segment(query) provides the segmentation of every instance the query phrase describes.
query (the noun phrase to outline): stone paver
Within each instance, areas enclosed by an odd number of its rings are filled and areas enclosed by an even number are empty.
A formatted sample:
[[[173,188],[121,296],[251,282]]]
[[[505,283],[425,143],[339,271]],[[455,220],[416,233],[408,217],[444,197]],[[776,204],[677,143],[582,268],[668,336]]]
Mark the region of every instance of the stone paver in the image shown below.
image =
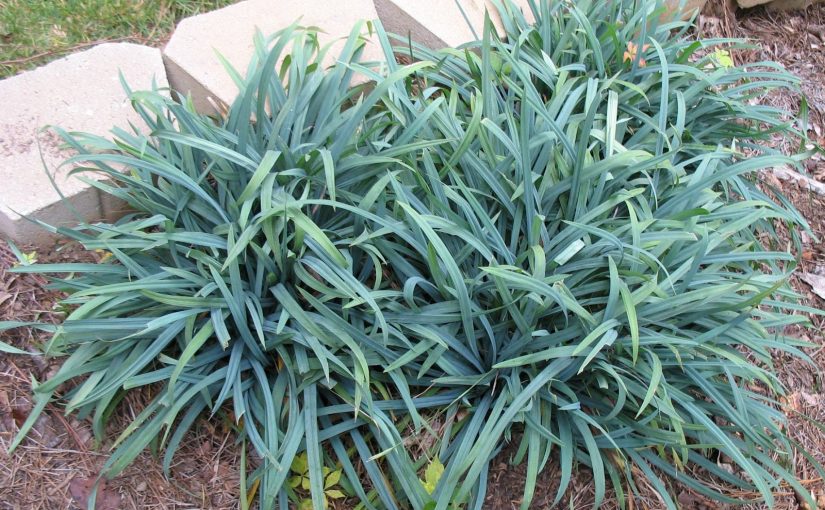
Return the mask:
[[[460,5],[453,0],[375,0],[375,6],[382,24],[387,31],[405,37],[410,36],[413,40],[433,49],[458,46],[482,36],[486,9],[490,13],[491,20],[501,34],[503,34],[502,23],[491,0],[461,0]],[[527,0],[519,0],[514,3],[521,8],[529,22],[534,20]]]
[[[108,43],[61,59],[39,68],[0,81],[0,183],[0,235],[23,243],[45,246],[51,238],[48,232],[21,216],[26,215],[54,225],[71,225],[77,222],[52,185],[44,167],[53,175],[57,186],[86,221],[95,221],[115,212],[116,205],[108,200],[105,208],[96,189],[68,174],[70,168],[58,166],[73,153],[62,148],[60,138],[52,131],[42,129],[47,125],[59,126],[68,131],[82,131],[104,136],[115,126],[127,128],[129,122],[142,127],[141,118],[133,111],[119,80],[120,71],[133,89],[148,89],[154,79],[160,88],[167,86],[161,55],[158,49],[127,43]],[[93,173],[83,173],[88,177],[95,178]]]
[[[490,14],[491,20],[499,33],[503,35],[503,25],[493,2],[489,0],[420,0],[375,0],[376,9],[383,25],[387,31],[413,40],[433,49],[458,46],[482,36],[486,9]],[[708,0],[684,0],[684,19],[690,18],[696,10],[701,11]],[[535,21],[528,0],[514,0],[514,5],[521,10],[528,22]],[[665,0],[670,9],[679,9],[681,0]],[[804,0],[784,0],[788,1],[806,1]]]
[[[690,19],[697,11],[701,12],[704,7],[707,3],[707,0],[685,0],[683,8],[683,19]],[[680,9],[680,0],[665,0],[670,9]]]
[[[765,4],[767,4],[768,9],[777,10],[791,10],[804,9],[814,4],[825,2],[825,0],[736,0],[740,8],[750,8]]]
[[[243,75],[254,53],[253,39],[256,29],[268,36],[300,19],[301,26],[318,26],[323,32],[319,37],[321,45],[335,41],[325,60],[328,65],[334,63],[346,38],[358,21],[378,19],[372,0],[246,0],[218,10],[188,18],[181,21],[163,52],[170,83],[173,90],[192,94],[194,104],[199,111],[206,113],[214,112],[214,104],[231,104],[239,90],[218,58],[218,52],[236,69]],[[381,50],[376,41],[370,40],[362,57],[366,60],[381,60]]]
[[[740,8],[749,8],[764,4],[769,2],[772,0],[737,0],[737,4],[738,4]]]

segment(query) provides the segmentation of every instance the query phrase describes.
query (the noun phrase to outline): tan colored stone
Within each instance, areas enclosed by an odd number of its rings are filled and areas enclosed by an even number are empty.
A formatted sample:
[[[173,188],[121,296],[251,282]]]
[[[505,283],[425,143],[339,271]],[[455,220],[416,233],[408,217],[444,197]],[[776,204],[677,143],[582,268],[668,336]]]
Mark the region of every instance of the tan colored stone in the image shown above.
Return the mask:
[[[376,9],[384,27],[389,32],[412,40],[432,49],[455,47],[474,40],[483,33],[485,10],[490,13],[491,20],[501,36],[504,31],[503,24],[493,2],[489,0],[425,0],[375,0]],[[708,0],[670,0],[666,0],[667,7],[672,10],[681,10],[683,19],[689,19],[704,8]],[[535,20],[527,0],[514,0],[515,6],[521,10],[528,22]]]
[[[383,26],[388,32],[404,37],[410,37],[414,41],[433,49],[458,46],[481,37],[484,25],[485,11],[489,12],[491,20],[498,30],[499,34],[503,34],[503,24],[491,0],[461,0],[460,4],[453,0],[375,0],[376,9]],[[515,5],[520,8],[529,22],[534,20],[527,0],[516,0]]]
[[[789,10],[800,10],[805,9],[812,5],[825,2],[825,0],[773,0],[766,6],[772,10],[778,10],[782,11]]]
[[[740,8],[750,8],[765,4],[767,4],[766,7],[772,10],[793,10],[804,9],[814,4],[825,2],[825,0],[736,0]]]
[[[0,235],[27,244],[44,245],[51,237],[47,231],[22,217],[29,216],[53,225],[66,226],[78,223],[77,219],[52,185],[49,175],[53,176],[56,185],[85,221],[101,220],[104,212],[97,189],[68,174],[71,168],[59,165],[73,153],[61,147],[61,141],[55,132],[43,127],[49,125],[59,126],[68,131],[80,131],[103,135],[115,126],[128,127],[128,122],[143,127],[142,120],[132,109],[119,80],[119,71],[133,89],[149,88],[154,79],[159,87],[167,86],[161,55],[157,49],[126,43],[100,44],[89,50],[71,55],[42,67],[0,81],[0,102],[3,114],[0,118],[0,182],[5,183],[0,189]],[[87,177],[96,178],[94,174],[84,173]]]
[[[737,4],[738,4],[740,8],[750,8],[770,2],[772,0],[737,0]]]
[[[666,0],[666,4],[670,10],[676,10],[681,9],[682,15],[682,19],[690,19],[696,14],[701,13],[702,10],[707,3],[707,0],[685,0],[683,5],[681,0]]]
[[[254,53],[253,38],[257,30],[267,37],[300,19],[301,26],[318,26],[322,31],[319,38],[321,44],[334,43],[326,58],[326,64],[334,64],[347,37],[357,22],[364,20],[370,21],[378,19],[372,0],[246,0],[217,10],[191,17],[181,21],[163,52],[171,88],[185,94],[191,94],[196,108],[203,113],[214,113],[213,104],[231,104],[239,90],[218,58],[219,53],[243,76]],[[382,59],[382,52],[376,40],[369,40],[363,57],[366,61]]]

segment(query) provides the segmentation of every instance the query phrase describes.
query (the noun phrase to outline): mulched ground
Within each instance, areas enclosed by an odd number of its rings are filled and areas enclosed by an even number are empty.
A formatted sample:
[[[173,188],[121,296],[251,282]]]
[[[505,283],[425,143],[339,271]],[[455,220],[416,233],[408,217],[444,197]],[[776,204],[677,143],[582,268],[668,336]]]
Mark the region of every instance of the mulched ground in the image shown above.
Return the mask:
[[[32,408],[30,376],[42,381],[57,370],[60,360],[31,357],[2,355],[0,359],[0,509],[51,509],[84,508],[89,488],[107,457],[105,447],[95,444],[89,425],[64,414],[55,406],[49,406],[35,425],[28,439],[10,456],[7,447]],[[148,453],[142,454],[128,470],[101,490],[97,506],[100,510],[205,508],[222,509],[237,508],[238,493],[239,453],[228,430],[203,421],[188,437],[172,469],[172,479],[165,479],[157,460]],[[39,276],[9,273],[7,269],[17,260],[3,243],[0,247],[0,320],[59,322],[63,315],[55,307],[60,296],[45,288],[46,281]],[[143,406],[147,395],[131,394],[122,404],[108,437],[113,438]],[[45,336],[32,331],[16,330],[4,333],[3,340],[22,348],[31,348],[44,340]],[[76,261],[90,257],[70,246],[62,246],[50,253],[39,255],[42,261]]]
[[[32,357],[0,355],[0,509],[63,509],[84,507],[89,481],[95,477],[106,458],[106,447],[94,443],[88,424],[63,415],[57,407],[49,406],[29,436],[12,456],[6,449],[31,408],[31,376],[41,381],[56,370],[60,361]],[[98,502],[99,509],[233,509],[238,507],[239,450],[228,428],[203,421],[186,437],[168,480],[162,473],[159,461],[148,453],[143,453],[127,471],[102,489]],[[734,10],[726,0],[712,0],[698,24],[702,34],[753,38],[758,48],[733,54],[738,64],[770,60],[779,61],[801,78],[809,112],[808,136],[815,142],[825,147],[825,3],[809,8],[806,12],[774,13],[758,8],[746,12]],[[813,316],[814,329],[794,329],[791,333],[815,344],[808,352],[817,367],[776,355],[775,361],[781,379],[788,389],[789,435],[825,464],[825,433],[810,420],[825,421],[825,319]],[[62,314],[54,307],[60,297],[45,288],[45,282],[39,277],[6,272],[16,259],[0,245],[0,319],[60,321]],[[813,235],[804,235],[799,275],[825,275],[825,225],[825,198],[791,183],[767,176],[768,183],[780,188],[810,223]],[[486,509],[503,510],[520,508],[525,468],[510,466],[508,460],[515,450],[508,448],[492,464]],[[584,468],[577,473],[560,508],[587,509],[594,505],[590,473]],[[819,510],[825,510],[825,483],[801,454],[794,455],[793,471],[820,500]],[[560,475],[552,463],[540,477],[532,508],[546,509],[554,499]],[[122,404],[108,437],[115,437],[150,395],[131,395]],[[710,502],[692,492],[675,485],[671,487],[683,509],[710,510],[724,507]],[[792,284],[809,305],[825,311],[825,302],[806,281],[795,275]],[[627,507],[631,510],[663,508],[656,491],[640,482],[642,496]],[[20,331],[4,334],[3,341],[28,349],[45,338],[36,332]],[[807,510],[790,488],[776,495],[779,510]],[[39,257],[52,261],[76,260],[84,256],[67,245]],[[805,163],[810,176],[825,183],[825,158],[821,154]],[[789,94],[771,96],[767,101],[797,112],[801,98]],[[765,505],[748,505],[740,509],[759,510]],[[602,508],[617,508],[616,502],[610,500]]]

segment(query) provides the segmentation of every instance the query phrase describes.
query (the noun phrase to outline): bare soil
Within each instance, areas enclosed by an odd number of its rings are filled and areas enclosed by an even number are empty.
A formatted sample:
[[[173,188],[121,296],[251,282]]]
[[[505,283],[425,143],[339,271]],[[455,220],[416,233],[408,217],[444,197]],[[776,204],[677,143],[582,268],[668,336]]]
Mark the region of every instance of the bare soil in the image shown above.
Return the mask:
[[[55,406],[49,406],[34,427],[32,433],[11,456],[8,452],[9,444],[31,409],[31,377],[41,381],[58,368],[60,360],[0,354],[0,509],[59,509],[84,508],[90,482],[96,477],[107,456],[106,444],[96,445],[88,424],[65,415]],[[161,471],[159,459],[145,451],[126,472],[103,487],[98,498],[98,509],[238,509],[239,463],[240,451],[228,426],[203,420],[186,436],[169,478]],[[752,38],[757,48],[732,54],[738,64],[771,60],[779,61],[800,77],[808,108],[808,135],[813,142],[825,147],[825,3],[800,12],[774,13],[758,8],[746,12],[737,10],[724,0],[712,0],[698,23],[702,34]],[[791,333],[816,345],[807,351],[817,366],[777,355],[774,361],[789,394],[785,404],[791,437],[825,464],[825,431],[811,421],[825,422],[825,319],[814,315],[811,329],[794,328]],[[40,277],[7,272],[15,260],[8,249],[0,245],[0,320],[60,322],[63,314],[55,307],[59,298]],[[803,235],[800,273],[791,280],[795,289],[805,296],[805,304],[825,311],[825,302],[800,275],[825,275],[825,198],[791,183],[768,176],[765,182],[779,188],[809,221],[812,233]],[[497,510],[518,509],[521,502],[525,471],[508,463],[514,449],[506,448],[492,464],[486,508]],[[579,509],[593,508],[593,489],[589,471],[579,469],[560,508]],[[792,469],[820,501],[819,510],[825,510],[825,483],[809,463],[797,451]],[[532,508],[548,509],[556,494],[559,474],[553,463],[541,475]],[[111,430],[110,439],[137,414],[150,395],[136,393],[123,401]],[[671,489],[684,509],[707,510],[725,508],[674,484]],[[4,334],[3,340],[23,348],[33,349],[46,338],[38,332],[20,330]],[[640,483],[642,495],[627,506],[630,510],[663,508],[663,503],[653,488]],[[39,256],[50,261],[76,260],[89,256],[65,244]],[[793,491],[787,487],[775,495],[779,510],[808,510]],[[800,111],[801,97],[791,94],[777,94],[766,100],[794,112]],[[825,158],[821,153],[805,163],[811,177],[825,183]],[[617,508],[616,500],[609,500],[601,508]],[[737,508],[760,509],[765,506],[756,504]],[[757,498],[757,494],[735,493],[739,496]],[[789,151],[795,147],[786,147],[777,139],[777,146]]]

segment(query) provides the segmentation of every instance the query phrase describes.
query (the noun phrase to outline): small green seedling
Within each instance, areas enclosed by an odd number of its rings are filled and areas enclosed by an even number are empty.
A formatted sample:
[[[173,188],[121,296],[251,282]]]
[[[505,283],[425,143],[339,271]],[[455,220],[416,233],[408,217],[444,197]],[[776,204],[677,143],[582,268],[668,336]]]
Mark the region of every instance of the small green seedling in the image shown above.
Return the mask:
[[[420,480],[424,488],[428,494],[433,494],[440,479],[444,471],[444,467],[438,457],[434,457],[427,467],[424,474],[424,480]]]
[[[12,241],[8,241],[8,245],[10,249],[15,256],[19,262],[15,263],[15,267],[20,266],[27,266],[33,264],[37,262],[37,255],[36,251],[32,251],[27,253],[22,252]]]
[[[443,475],[445,468],[443,464],[438,457],[434,457],[426,467],[423,480],[419,480],[427,493],[431,495],[434,493],[437,486]],[[451,503],[448,508],[451,510],[459,510],[464,507],[459,503]],[[425,507],[425,510],[430,510],[434,509],[436,504],[435,501],[430,501]]]
[[[290,487],[304,491],[310,491],[310,482],[308,461],[306,451],[295,457],[290,469],[295,475],[289,478],[289,482]],[[341,479],[342,473],[341,469],[333,470],[325,465],[322,469],[324,480],[324,508],[329,508],[328,500],[345,498],[346,494],[337,487]],[[299,502],[298,507],[299,510],[313,510],[312,500],[311,497],[302,497]]]
[[[720,48],[721,49],[716,49],[712,55],[714,61],[719,67],[726,68],[734,68],[734,63],[732,57],[728,51]]]

